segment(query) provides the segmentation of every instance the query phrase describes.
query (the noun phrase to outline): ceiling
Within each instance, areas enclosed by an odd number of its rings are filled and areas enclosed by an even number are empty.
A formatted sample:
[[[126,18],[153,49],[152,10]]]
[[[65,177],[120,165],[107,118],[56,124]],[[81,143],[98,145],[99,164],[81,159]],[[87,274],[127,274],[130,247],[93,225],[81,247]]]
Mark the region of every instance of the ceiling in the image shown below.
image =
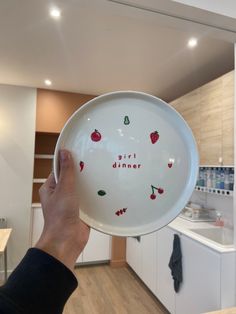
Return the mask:
[[[0,83],[46,88],[44,84],[44,79],[49,78],[53,82],[51,89],[98,95],[106,92],[118,90],[137,90],[147,92],[157,96],[165,100],[170,101],[211,80],[233,69],[234,65],[234,52],[233,44],[213,37],[209,28],[205,27],[199,28],[192,26],[186,22],[186,27],[178,27],[174,19],[163,16],[155,12],[147,11],[105,0],[58,0],[55,4],[63,11],[60,20],[54,20],[50,17],[48,12],[52,5],[51,1],[43,0],[0,0]],[[198,46],[192,50],[186,47],[188,39],[195,35],[199,40]]]

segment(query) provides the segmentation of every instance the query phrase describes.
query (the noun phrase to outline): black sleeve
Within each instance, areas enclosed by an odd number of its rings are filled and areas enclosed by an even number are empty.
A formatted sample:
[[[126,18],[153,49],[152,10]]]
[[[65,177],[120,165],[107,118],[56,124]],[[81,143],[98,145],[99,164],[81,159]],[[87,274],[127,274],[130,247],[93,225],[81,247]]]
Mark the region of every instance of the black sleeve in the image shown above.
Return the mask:
[[[10,276],[6,284],[0,287],[0,314],[61,314],[67,300],[78,285],[77,280],[73,273],[62,263],[50,255],[36,248],[30,248],[20,263]]]

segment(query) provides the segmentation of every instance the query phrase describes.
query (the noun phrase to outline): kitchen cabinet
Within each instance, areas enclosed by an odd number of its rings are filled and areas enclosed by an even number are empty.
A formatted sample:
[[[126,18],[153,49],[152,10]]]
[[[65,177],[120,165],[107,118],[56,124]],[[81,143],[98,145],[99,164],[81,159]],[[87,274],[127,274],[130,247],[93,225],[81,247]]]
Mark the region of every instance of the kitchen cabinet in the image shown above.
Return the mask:
[[[140,237],[129,237],[127,238],[126,247],[126,260],[130,267],[140,276],[141,272],[141,246]]]
[[[171,314],[197,314],[235,305],[235,252],[230,252],[224,253],[216,251],[205,245],[167,226],[156,232],[150,235],[142,237],[140,242],[133,238],[127,239],[127,262],[147,286],[168,310]],[[168,265],[172,253],[174,234],[180,235],[182,254],[183,281],[177,294],[174,290],[174,285],[170,269]],[[156,278],[154,283],[151,277]]]
[[[230,279],[230,275],[234,277],[234,258],[230,258],[229,253],[225,256],[194,240],[168,227],[166,227],[158,231],[157,242],[158,251],[157,256],[157,285],[156,296],[171,313],[180,314],[197,314],[222,308],[223,307],[234,305],[234,280]],[[179,292],[175,293],[170,270],[168,266],[173,247],[173,238],[176,233],[180,236],[182,255],[183,279]]]
[[[90,262],[97,263],[102,261],[106,261],[110,260],[110,247],[111,237],[95,230],[91,229],[89,240],[87,244],[85,249],[75,263],[81,263]],[[38,240],[42,232],[44,223],[43,215],[41,205],[40,203],[32,205],[31,233],[31,245],[34,246]]]
[[[91,263],[97,262],[106,261],[110,260],[111,254],[111,244],[110,246],[111,241],[111,237],[103,233],[97,231],[91,228],[89,240],[84,250],[78,259],[76,263],[88,263],[93,262]]]
[[[130,266],[154,294],[156,290],[156,271],[157,267],[156,262],[157,240],[156,236],[156,232],[150,234],[135,238],[127,238],[127,249],[126,254],[127,262]]]
[[[234,129],[234,71],[232,71],[173,101],[171,104],[183,117],[187,122],[192,130],[197,143],[200,156],[200,164],[205,165],[234,165],[234,147],[233,143]]]
[[[149,288],[154,294],[156,290],[156,273],[157,267],[156,263],[157,245],[157,237],[156,232],[150,234],[142,236],[141,239],[141,272],[140,277],[142,280]]]
[[[222,267],[225,262],[225,257],[221,254],[194,240],[168,227],[158,231],[157,244],[158,249],[157,260],[157,285],[156,296],[171,313],[180,314],[197,314],[222,308],[224,306],[232,306],[234,301],[233,298],[233,281],[229,281],[229,272],[234,275],[234,268],[232,260],[229,262],[229,257],[226,253],[227,259],[227,263],[231,263],[228,268]],[[180,236],[182,255],[183,279],[179,292],[175,293],[168,263],[172,252],[174,234],[176,233]],[[225,297],[228,300],[224,301]]]
[[[181,244],[183,260],[182,259],[183,273],[183,282],[179,292],[175,294],[175,314],[197,314],[217,309],[220,309],[221,277],[221,273],[220,264],[221,266],[220,254],[193,240],[181,234]]]
[[[175,313],[175,294],[173,285],[173,281],[170,269],[168,265],[172,251],[173,243],[173,239],[174,233],[171,229],[164,227],[157,232],[157,248],[158,246],[157,255],[157,275],[156,279],[157,281],[156,290],[155,294],[157,297],[168,310],[171,314]]]

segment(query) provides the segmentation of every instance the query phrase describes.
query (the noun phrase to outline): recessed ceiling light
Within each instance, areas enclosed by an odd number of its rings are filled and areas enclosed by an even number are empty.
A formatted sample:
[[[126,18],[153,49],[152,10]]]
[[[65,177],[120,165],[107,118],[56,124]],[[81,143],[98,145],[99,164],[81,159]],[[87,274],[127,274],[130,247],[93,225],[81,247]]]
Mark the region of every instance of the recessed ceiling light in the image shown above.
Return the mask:
[[[198,42],[196,38],[190,38],[188,42],[188,46],[189,48],[193,48],[196,47]]]
[[[61,16],[61,11],[57,8],[52,8],[50,11],[50,16],[55,19],[59,19]]]
[[[52,81],[48,79],[45,79],[44,81],[45,85],[49,86],[52,85]]]

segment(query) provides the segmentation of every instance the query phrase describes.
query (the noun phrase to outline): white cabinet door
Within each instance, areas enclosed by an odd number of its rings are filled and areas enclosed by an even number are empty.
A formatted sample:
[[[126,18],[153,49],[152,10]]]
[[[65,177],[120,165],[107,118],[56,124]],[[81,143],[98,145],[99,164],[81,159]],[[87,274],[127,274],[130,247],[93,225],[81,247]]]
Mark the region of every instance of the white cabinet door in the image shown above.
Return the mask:
[[[140,241],[137,240],[140,238],[129,237],[127,238],[126,247],[126,258],[127,262],[132,269],[140,276],[141,272],[141,245]]]
[[[141,272],[140,276],[143,281],[154,294],[156,293],[156,277],[157,263],[156,259],[157,243],[157,234],[156,232],[141,237]]]
[[[183,282],[178,293],[176,295],[176,314],[197,314],[216,310],[220,308],[220,287],[221,283],[220,278],[220,255],[216,252],[201,244],[181,234],[182,261],[183,271]]]
[[[82,254],[82,258],[83,262],[92,262],[110,260],[110,252],[111,254],[110,245],[110,241],[111,237],[103,233],[97,231],[93,229],[91,229],[89,240]]]
[[[89,262],[104,261],[110,259],[110,239],[111,237],[95,230],[91,229],[91,231],[88,243],[84,250],[80,255],[76,262],[76,263]],[[42,232],[44,224],[44,220],[41,206],[36,207],[32,207],[32,223],[31,234],[32,232],[31,243],[33,247],[38,240]]]
[[[157,297],[169,311],[171,314],[175,314],[175,293],[173,285],[173,280],[171,275],[171,271],[168,265],[172,251],[173,245],[173,239],[174,233],[169,227],[165,227],[157,232],[157,274],[156,281],[157,279],[156,293],[155,293]],[[192,314],[190,311],[188,314]]]
[[[44,220],[41,206],[37,206],[39,207],[32,207],[32,217],[31,234],[31,245],[34,246],[38,240],[43,230],[44,222]]]

